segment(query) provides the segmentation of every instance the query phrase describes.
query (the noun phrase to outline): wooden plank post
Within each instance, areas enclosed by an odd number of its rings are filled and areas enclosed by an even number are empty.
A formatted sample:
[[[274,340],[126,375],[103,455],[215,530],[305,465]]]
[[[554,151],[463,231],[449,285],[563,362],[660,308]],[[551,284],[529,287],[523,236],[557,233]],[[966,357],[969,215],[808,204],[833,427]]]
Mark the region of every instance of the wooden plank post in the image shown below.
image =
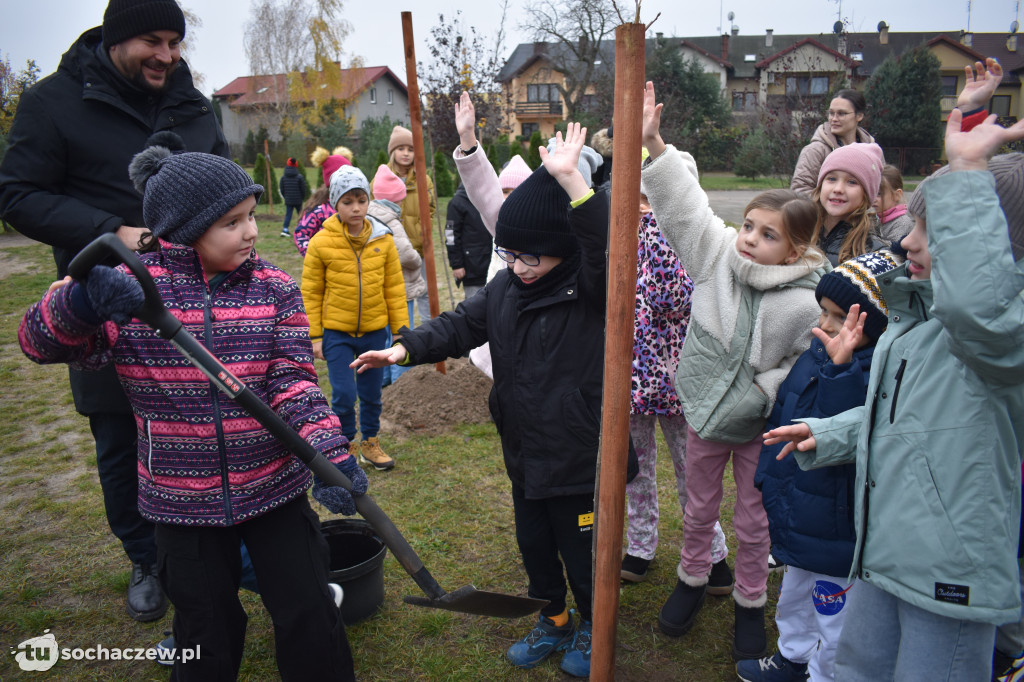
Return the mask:
[[[264,190],[268,200],[269,212],[272,216],[274,212],[273,203],[274,203],[273,194],[271,190],[271,175],[272,171],[270,159],[268,140],[264,138],[264,149],[265,167],[267,182],[267,186]]]
[[[401,15],[404,45],[411,128],[413,135],[415,157],[414,164],[417,186],[424,269],[424,274],[427,281],[430,316],[435,317],[440,313],[436,274],[433,249],[432,230],[429,207],[430,194],[427,189],[426,152],[423,136],[420,99],[418,87],[412,21],[412,13],[404,10]],[[435,364],[438,372],[445,374],[447,370],[443,361]]]
[[[615,70],[613,159],[605,351],[602,417],[597,500],[591,680],[613,680],[625,500],[625,476],[628,456],[631,367],[637,260],[644,69],[645,26],[639,22],[619,25],[615,32]]]

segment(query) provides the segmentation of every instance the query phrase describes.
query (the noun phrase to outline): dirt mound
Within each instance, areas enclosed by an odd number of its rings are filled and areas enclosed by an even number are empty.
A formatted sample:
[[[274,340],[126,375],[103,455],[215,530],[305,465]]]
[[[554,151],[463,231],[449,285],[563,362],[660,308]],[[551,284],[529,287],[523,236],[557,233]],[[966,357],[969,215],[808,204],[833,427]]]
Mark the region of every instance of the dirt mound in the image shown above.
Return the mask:
[[[382,398],[381,432],[400,440],[415,436],[436,436],[462,423],[485,423],[489,421],[488,398],[493,381],[464,358],[459,358],[446,361],[447,374],[441,374],[433,364],[417,366],[403,374],[398,381],[384,388]]]

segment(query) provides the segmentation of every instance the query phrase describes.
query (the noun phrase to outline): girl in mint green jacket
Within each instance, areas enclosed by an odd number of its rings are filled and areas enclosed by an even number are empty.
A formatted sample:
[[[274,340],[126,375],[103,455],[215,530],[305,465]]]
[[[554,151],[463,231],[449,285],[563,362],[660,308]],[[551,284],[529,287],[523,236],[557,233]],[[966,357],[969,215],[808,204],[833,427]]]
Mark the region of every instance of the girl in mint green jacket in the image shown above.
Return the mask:
[[[921,184],[910,207],[917,225],[901,244],[909,252],[906,264],[879,277],[878,283],[889,305],[890,321],[874,352],[866,405],[829,419],[811,419],[767,433],[766,444],[790,440],[778,457],[794,450],[800,467],[807,468],[857,461],[855,519],[857,542],[851,574],[865,583],[847,616],[836,655],[836,680],[979,680],[990,679],[995,626],[1019,619],[1021,605],[1016,555],[1021,503],[1021,463],[1024,441],[1024,265],[1015,262],[1002,206],[1022,203],[1024,154],[989,162],[990,155],[1007,141],[1024,138],[1024,121],[1006,130],[994,124],[994,116],[970,132],[960,132],[961,114],[955,109],[949,116],[945,145],[951,171]]]

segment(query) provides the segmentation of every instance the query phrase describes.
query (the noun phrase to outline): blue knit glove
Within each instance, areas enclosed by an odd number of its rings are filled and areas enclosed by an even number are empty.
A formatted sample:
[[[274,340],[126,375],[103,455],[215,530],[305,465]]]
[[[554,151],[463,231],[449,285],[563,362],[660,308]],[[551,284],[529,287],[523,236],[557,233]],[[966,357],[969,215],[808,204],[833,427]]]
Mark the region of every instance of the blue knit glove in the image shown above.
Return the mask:
[[[143,290],[138,281],[119,270],[103,265],[97,265],[90,270],[85,287],[89,299],[95,313],[103,320],[111,320],[120,326],[132,320],[132,312],[144,304],[145,296]]]
[[[336,468],[348,477],[352,483],[352,493],[340,486],[330,486],[324,483],[319,477],[315,477],[312,492],[314,499],[333,513],[349,516],[356,514],[357,512],[353,496],[360,496],[368,490],[368,479],[353,455],[336,464]]]

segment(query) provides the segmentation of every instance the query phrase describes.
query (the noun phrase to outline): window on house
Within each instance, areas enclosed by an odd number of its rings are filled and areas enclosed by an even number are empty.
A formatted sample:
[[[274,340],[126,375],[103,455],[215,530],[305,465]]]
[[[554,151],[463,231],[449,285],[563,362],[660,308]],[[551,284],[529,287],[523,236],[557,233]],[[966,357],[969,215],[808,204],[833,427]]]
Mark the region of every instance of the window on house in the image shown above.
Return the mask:
[[[824,95],[828,93],[829,80],[828,76],[795,76],[786,79],[786,94],[791,96],[796,95],[813,96]]]
[[[750,111],[755,111],[757,107],[757,92],[732,91],[732,110],[737,112]]]
[[[521,134],[524,139],[529,139],[533,133],[539,130],[539,123],[521,123]]]
[[[527,87],[527,102],[559,102],[560,98],[556,84],[529,84]]]
[[[369,91],[369,95],[370,103],[375,105],[377,100],[376,95],[376,89],[374,88],[370,88]]]
[[[585,94],[580,99],[578,107],[581,111],[597,111],[598,104],[596,95],[590,94]]]
[[[388,88],[387,93],[387,104],[389,105],[393,105],[393,90]]]
[[[958,76],[941,76],[942,86],[942,96],[947,96],[956,97],[957,95]]]
[[[1011,99],[1010,95],[996,95],[992,97],[990,104],[990,113],[995,114],[1000,117],[1009,117],[1011,113],[1010,109]]]

